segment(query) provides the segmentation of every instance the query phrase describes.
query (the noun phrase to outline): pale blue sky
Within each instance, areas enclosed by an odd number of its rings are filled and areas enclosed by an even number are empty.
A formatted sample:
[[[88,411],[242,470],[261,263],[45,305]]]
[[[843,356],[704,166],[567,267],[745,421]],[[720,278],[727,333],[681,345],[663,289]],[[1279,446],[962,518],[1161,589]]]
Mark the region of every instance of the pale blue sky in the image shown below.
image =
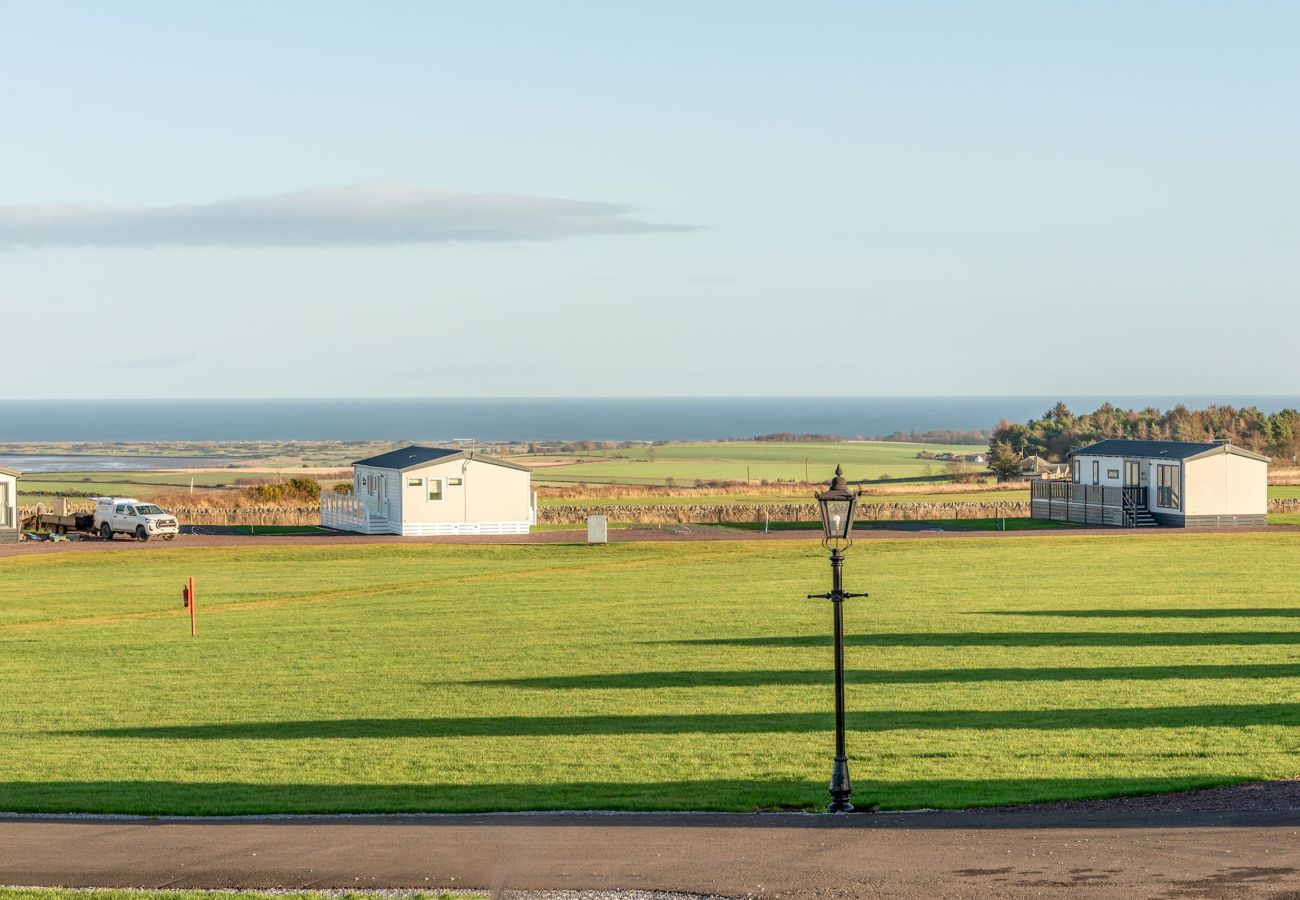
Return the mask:
[[[22,356],[77,357],[76,366],[20,370],[0,391],[18,397],[871,394],[1294,393],[1300,363],[1290,346],[1300,329],[1300,6],[1287,3],[325,3],[0,3],[0,317],[0,329],[18,329]]]

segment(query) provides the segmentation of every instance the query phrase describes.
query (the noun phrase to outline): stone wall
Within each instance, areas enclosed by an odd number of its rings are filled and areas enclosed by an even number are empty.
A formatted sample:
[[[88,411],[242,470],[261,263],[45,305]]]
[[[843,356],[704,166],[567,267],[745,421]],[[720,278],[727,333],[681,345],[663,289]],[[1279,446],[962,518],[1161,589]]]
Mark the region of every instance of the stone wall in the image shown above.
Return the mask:
[[[607,515],[612,522],[634,524],[745,522],[816,522],[820,517],[815,502],[797,503],[669,504],[576,505],[542,506],[538,513],[538,524],[584,525],[589,515]],[[930,520],[1029,517],[1028,501],[981,501],[977,502],[861,503],[856,515],[859,521]],[[321,519],[317,505],[215,508],[205,507],[167,509],[184,525],[317,525]],[[1300,513],[1300,498],[1270,499],[1269,513]],[[20,506],[18,515],[26,528],[34,528],[35,506]],[[69,513],[90,511],[90,504],[70,504]]]
[[[538,524],[584,524],[588,515],[607,515],[612,522],[633,524],[747,522],[814,522],[820,519],[816,503],[801,503],[667,504],[583,505],[544,506],[539,509]],[[865,503],[858,506],[857,519],[863,521],[1018,517],[1029,516],[1028,501],[983,502],[924,503]]]
[[[168,507],[167,512],[173,514],[182,525],[320,525],[320,508],[315,504],[306,506],[271,506],[222,508],[204,507]],[[19,518],[27,529],[35,528],[36,506],[21,506],[19,510]],[[68,514],[84,514],[94,508],[89,504],[68,503]],[[47,506],[46,513],[52,513],[53,509]]]

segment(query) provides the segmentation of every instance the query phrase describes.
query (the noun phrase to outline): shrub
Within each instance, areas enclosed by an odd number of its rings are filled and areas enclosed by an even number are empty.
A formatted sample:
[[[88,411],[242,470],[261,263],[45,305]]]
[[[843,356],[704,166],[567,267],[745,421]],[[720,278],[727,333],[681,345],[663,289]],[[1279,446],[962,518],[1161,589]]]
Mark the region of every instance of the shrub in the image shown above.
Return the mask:
[[[296,477],[284,482],[258,485],[249,488],[245,493],[250,499],[258,502],[281,503],[288,501],[318,501],[321,491],[320,484],[313,479]]]

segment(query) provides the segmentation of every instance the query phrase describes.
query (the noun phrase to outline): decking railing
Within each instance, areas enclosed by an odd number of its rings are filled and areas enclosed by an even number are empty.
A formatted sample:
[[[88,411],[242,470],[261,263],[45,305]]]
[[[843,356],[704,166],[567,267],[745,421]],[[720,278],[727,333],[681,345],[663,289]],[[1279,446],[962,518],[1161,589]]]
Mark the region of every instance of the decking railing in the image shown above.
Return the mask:
[[[1146,488],[1080,484],[1069,482],[1035,481],[1030,483],[1031,497],[1031,515],[1035,517],[1082,524],[1097,524],[1133,527],[1137,523],[1137,510],[1146,508]]]
[[[354,495],[322,492],[320,498],[321,525],[328,528],[369,533],[369,514],[364,501]]]

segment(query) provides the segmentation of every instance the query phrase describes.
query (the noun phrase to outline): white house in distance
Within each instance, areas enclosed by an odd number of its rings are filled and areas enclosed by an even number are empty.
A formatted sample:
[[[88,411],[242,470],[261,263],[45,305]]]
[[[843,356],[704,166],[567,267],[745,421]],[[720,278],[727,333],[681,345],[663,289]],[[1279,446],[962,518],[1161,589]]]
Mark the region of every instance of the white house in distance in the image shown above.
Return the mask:
[[[1031,513],[1032,517],[1080,523],[1137,527],[1154,525],[1200,527],[1267,524],[1267,470],[1270,459],[1224,442],[1186,442],[1108,439],[1071,452],[1071,482],[1031,482]]]
[[[536,505],[529,468],[469,451],[412,445],[353,463],[353,494],[323,493],[320,501],[322,527],[368,534],[394,534],[412,536],[470,534],[526,534],[536,521]]]
[[[18,543],[20,523],[17,512],[17,483],[20,473],[16,471],[0,468],[0,544],[13,543]]]

